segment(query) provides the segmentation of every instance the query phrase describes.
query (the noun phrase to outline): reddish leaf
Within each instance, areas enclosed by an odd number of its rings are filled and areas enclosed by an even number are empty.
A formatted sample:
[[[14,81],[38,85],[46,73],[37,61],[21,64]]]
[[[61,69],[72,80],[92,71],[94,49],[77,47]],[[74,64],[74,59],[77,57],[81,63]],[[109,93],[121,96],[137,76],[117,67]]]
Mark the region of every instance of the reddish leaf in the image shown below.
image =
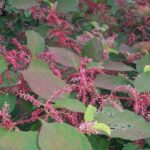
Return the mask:
[[[138,14],[140,14],[142,16],[149,16],[150,14],[150,7],[146,5],[138,5],[137,8],[137,10],[136,10]]]
[[[51,47],[47,50],[49,50],[48,53],[49,54],[53,56],[55,61],[56,62],[62,64],[67,67],[73,67],[77,69],[79,67],[80,61],[80,57],[74,53],[66,49],[62,48],[55,47]]]
[[[95,80],[95,85],[96,87],[105,89],[112,90],[117,86],[122,85],[131,85],[131,81],[123,76],[116,76],[101,74],[102,75],[98,75]]]
[[[145,52],[149,51],[150,43],[150,41],[142,41],[144,42],[139,42],[132,47],[140,50],[144,52]]]
[[[85,135],[80,133],[77,129],[65,123],[60,123],[62,124],[56,123],[47,123],[43,121],[42,122],[42,126],[39,134],[39,138],[38,140],[39,146],[41,150],[92,150],[91,144],[90,143]]]
[[[33,91],[34,92],[41,97],[46,99],[50,97],[53,93],[62,88],[68,85],[62,80],[53,74],[47,65],[48,64],[46,64],[39,60],[33,60],[30,65],[28,69],[23,71],[22,72],[24,78],[28,83],[30,87]]]
[[[105,69],[103,70],[117,71],[123,72],[132,71],[135,69],[121,62],[113,61],[108,60],[110,61],[100,62],[93,62],[88,64],[87,66],[88,68],[93,67],[99,67]]]

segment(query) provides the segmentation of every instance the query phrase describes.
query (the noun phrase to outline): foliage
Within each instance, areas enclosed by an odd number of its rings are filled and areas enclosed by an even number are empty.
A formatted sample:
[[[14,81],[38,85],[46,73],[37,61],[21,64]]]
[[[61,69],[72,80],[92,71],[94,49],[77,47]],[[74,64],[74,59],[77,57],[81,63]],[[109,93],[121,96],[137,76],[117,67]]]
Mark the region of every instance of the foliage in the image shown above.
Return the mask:
[[[150,87],[150,2],[147,0],[1,0],[0,3],[0,149],[25,150],[23,149],[36,150],[107,150],[136,150],[141,149],[148,150],[150,146]]]

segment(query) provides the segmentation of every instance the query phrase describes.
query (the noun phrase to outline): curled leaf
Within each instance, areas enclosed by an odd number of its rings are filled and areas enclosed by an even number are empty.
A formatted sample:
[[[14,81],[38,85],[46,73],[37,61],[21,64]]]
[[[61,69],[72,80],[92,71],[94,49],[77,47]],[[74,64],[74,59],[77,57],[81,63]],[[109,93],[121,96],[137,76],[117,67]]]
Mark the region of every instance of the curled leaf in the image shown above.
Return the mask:
[[[111,130],[109,126],[103,123],[97,123],[92,127],[95,129],[103,132],[107,134],[107,135],[111,135]]]

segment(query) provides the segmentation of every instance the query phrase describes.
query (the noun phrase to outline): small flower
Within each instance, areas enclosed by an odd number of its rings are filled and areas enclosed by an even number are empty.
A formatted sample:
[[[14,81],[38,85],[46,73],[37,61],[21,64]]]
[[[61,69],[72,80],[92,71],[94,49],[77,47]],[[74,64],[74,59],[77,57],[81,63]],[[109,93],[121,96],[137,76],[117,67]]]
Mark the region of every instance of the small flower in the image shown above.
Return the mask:
[[[93,128],[94,124],[95,126],[97,122],[96,121],[94,122],[84,122],[80,124],[79,129],[82,133],[93,134],[99,134],[100,132],[96,129]]]

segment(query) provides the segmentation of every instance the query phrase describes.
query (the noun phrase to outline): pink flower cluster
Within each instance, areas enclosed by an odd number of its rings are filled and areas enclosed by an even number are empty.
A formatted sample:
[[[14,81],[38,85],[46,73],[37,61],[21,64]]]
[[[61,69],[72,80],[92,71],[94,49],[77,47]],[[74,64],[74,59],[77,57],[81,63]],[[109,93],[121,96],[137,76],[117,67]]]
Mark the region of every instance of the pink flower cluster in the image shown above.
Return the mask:
[[[128,103],[134,106],[133,107],[133,108],[136,113],[144,117],[145,119],[150,120],[150,113],[149,109],[150,105],[150,93],[138,93],[133,87],[127,86],[119,86],[117,87],[113,90],[111,96],[112,94],[112,100],[114,100],[118,98],[120,98],[116,96],[117,91],[118,92],[123,92],[128,93],[130,94],[130,98],[126,98],[128,97],[124,98],[123,97],[120,99],[128,100],[132,103]]]
[[[28,64],[29,66],[31,54],[28,48],[20,43],[19,43],[17,39],[13,38],[15,39],[12,39],[11,43],[15,46],[16,46],[16,48],[9,51],[5,49],[7,48],[3,47],[2,46],[2,51],[0,52],[9,63],[13,66],[15,70],[20,69],[18,70],[23,70]]]
[[[76,51],[75,52],[79,53],[80,52],[82,47],[77,42],[75,39],[69,37],[70,33],[71,35],[73,31],[73,26],[69,23],[66,20],[62,19],[61,14],[58,14],[54,8],[51,9],[47,7],[48,8],[42,8],[38,9],[37,7],[33,7],[31,10],[31,12],[34,18],[39,20],[42,23],[47,23],[48,25],[53,27],[53,28],[49,30],[48,35],[49,39],[57,39],[58,44],[62,47],[67,47],[72,49]]]
[[[16,125],[12,122],[11,118],[11,114],[10,116],[8,110],[9,112],[9,106],[6,102],[3,107],[0,111],[0,119],[1,121],[0,125],[5,128],[9,129],[13,129],[15,126]]]

